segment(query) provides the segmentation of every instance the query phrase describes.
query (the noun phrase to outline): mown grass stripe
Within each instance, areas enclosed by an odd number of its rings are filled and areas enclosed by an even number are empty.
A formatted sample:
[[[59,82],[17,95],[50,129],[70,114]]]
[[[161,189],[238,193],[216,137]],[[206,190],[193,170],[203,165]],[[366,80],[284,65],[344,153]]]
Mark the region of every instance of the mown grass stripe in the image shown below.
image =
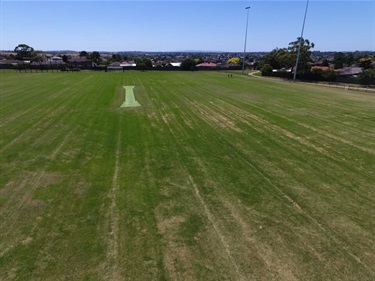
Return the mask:
[[[10,74],[9,79],[0,83],[8,88],[5,95],[1,130],[9,133],[0,135],[3,145],[0,174],[0,215],[8,216],[5,226],[6,240],[0,247],[0,271],[5,279],[40,280],[98,280],[102,279],[183,280],[283,279],[288,280],[333,280],[374,279],[373,234],[375,230],[373,178],[374,172],[372,129],[375,121],[372,117],[373,95],[368,93],[355,94],[349,91],[316,88],[309,86],[235,76],[231,79],[218,72],[130,72],[121,73],[51,73],[44,75],[21,74],[25,80],[11,90],[20,73]],[[137,85],[137,100],[143,105],[135,110],[122,110],[123,85]],[[27,188],[34,180],[40,178],[29,197]],[[16,103],[18,96],[28,104],[27,109]],[[31,89],[29,101],[24,96],[24,88]],[[19,205],[18,211],[9,209]]]

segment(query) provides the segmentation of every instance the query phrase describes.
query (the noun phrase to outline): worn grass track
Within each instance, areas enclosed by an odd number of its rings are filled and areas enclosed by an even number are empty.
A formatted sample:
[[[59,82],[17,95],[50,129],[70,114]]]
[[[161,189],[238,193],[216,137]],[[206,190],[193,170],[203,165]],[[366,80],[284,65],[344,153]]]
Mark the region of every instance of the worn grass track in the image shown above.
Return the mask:
[[[237,76],[229,79],[226,74],[212,72],[170,73],[157,72],[89,73],[0,73],[1,130],[0,139],[0,280],[371,280],[375,279],[375,189],[375,96],[371,94],[324,88]],[[135,108],[121,108],[124,85],[134,85],[136,98],[142,106]]]

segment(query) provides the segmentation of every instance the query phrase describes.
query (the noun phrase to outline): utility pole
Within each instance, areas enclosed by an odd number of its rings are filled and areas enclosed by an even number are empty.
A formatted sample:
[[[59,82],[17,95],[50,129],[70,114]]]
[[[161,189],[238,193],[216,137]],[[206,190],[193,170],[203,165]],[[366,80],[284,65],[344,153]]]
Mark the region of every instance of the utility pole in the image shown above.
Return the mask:
[[[298,50],[296,62],[294,69],[293,83],[294,82],[296,81],[296,77],[298,68],[299,59],[300,57],[301,47],[303,43],[303,36],[305,24],[308,9],[309,1],[310,0],[307,0],[305,12],[303,23],[300,39]]]
[[[244,75],[245,63],[246,48],[247,36],[248,26],[248,22],[249,12],[250,6],[245,8],[247,11],[246,29],[245,36],[244,50],[243,57],[242,74],[243,75]]]

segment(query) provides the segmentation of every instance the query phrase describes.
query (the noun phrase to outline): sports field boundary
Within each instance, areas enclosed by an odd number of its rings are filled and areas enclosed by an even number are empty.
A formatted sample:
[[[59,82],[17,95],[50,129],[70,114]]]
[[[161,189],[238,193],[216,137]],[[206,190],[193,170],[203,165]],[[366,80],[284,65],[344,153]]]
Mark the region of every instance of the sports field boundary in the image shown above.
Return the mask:
[[[307,85],[315,85],[325,87],[336,88],[341,89],[358,91],[371,92],[375,92],[375,89],[369,88],[355,87],[347,85],[333,84],[327,84],[316,82],[307,82],[299,81],[296,83],[303,83]],[[259,71],[255,71],[257,72],[251,72],[247,75],[249,76],[262,79],[268,79],[277,81],[288,82],[293,82],[291,81],[287,81],[283,79],[279,78],[271,77],[258,76],[254,74],[261,72]]]

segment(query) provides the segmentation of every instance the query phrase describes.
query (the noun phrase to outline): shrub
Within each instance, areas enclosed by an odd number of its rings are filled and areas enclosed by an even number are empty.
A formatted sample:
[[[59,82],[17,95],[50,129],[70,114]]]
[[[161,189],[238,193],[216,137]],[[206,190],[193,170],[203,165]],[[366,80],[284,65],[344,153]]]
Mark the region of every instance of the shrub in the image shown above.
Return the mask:
[[[363,85],[370,85],[374,83],[375,85],[375,70],[371,69],[367,69],[360,73],[358,79],[360,84]]]
[[[181,64],[181,70],[187,71],[192,70],[194,70],[196,65],[196,61],[190,58],[186,58],[188,59],[183,60]]]
[[[336,81],[336,80],[338,76],[337,72],[332,69],[324,71],[323,70],[322,76],[323,80],[330,82],[332,82]]]
[[[262,76],[268,76],[272,74],[273,69],[271,65],[267,64],[265,64],[262,68],[261,70]]]

